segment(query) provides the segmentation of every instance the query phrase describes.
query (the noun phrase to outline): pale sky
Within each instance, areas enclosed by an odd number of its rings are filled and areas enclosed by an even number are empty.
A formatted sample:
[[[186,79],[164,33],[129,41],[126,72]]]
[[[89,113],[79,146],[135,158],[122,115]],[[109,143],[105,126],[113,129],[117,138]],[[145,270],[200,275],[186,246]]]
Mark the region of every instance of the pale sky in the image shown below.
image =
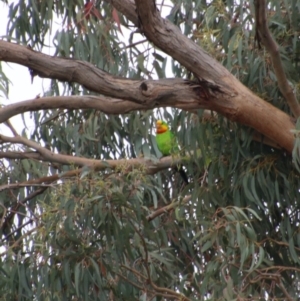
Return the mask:
[[[33,78],[35,83],[31,84],[31,78],[27,67],[24,67],[20,65],[11,63],[1,62],[3,70],[12,83],[10,85],[9,94],[9,98],[7,99],[2,95],[0,93],[0,105],[7,105],[12,103],[35,98],[38,94],[42,94],[44,89],[46,89],[49,85],[49,80],[42,79],[38,77]],[[1,2],[0,5],[0,37],[5,36],[8,19],[7,17],[8,13],[8,6]],[[10,120],[15,128],[20,135],[24,127],[23,121],[20,116],[16,116],[10,119]],[[6,126],[1,125],[0,129],[0,133],[11,136],[12,134],[7,128]],[[28,112],[26,119],[26,124],[28,120],[29,129],[31,124]]]

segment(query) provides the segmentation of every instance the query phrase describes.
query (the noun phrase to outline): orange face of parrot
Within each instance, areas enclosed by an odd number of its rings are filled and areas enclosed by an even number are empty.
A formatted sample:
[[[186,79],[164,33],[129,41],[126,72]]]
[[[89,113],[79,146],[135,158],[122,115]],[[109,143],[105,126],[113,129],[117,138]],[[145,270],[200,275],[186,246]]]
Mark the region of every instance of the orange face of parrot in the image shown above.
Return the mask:
[[[159,134],[166,132],[169,129],[167,124],[164,122],[160,120],[159,119],[156,123],[156,133]]]

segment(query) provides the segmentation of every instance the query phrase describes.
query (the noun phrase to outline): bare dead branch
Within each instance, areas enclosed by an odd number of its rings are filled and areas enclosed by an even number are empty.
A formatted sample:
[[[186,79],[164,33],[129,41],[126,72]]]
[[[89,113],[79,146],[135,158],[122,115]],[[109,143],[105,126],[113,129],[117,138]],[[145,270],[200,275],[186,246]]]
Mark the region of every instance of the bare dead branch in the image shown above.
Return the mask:
[[[276,75],[279,88],[281,92],[285,98],[293,114],[296,118],[300,116],[300,107],[298,103],[292,88],[289,84],[283,66],[279,50],[279,47],[276,42],[273,38],[268,27],[267,21],[266,2],[265,0],[257,0],[253,2],[255,7],[256,29],[257,37],[260,39],[257,41],[262,43],[270,54],[273,65],[274,71]]]

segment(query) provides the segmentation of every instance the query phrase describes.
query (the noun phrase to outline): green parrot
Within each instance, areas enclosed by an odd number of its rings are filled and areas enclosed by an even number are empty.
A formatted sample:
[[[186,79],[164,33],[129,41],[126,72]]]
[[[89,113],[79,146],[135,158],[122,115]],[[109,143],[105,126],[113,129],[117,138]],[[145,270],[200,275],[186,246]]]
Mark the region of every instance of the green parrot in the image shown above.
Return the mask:
[[[159,119],[156,123],[156,140],[158,148],[163,155],[164,156],[168,156],[175,153],[179,153],[179,149],[177,140],[175,136],[169,129],[169,127],[167,123]],[[180,174],[185,183],[188,184],[188,178],[185,172],[182,167],[183,166],[180,166],[175,169],[180,173]]]

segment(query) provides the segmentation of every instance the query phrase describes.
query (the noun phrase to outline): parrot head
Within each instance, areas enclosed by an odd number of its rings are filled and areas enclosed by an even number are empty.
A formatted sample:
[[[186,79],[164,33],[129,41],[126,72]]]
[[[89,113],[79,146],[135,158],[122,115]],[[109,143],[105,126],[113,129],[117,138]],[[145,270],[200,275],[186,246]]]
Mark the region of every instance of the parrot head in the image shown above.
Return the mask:
[[[163,133],[169,130],[169,128],[166,122],[165,122],[161,120],[157,120],[156,125],[156,133],[159,134]]]

